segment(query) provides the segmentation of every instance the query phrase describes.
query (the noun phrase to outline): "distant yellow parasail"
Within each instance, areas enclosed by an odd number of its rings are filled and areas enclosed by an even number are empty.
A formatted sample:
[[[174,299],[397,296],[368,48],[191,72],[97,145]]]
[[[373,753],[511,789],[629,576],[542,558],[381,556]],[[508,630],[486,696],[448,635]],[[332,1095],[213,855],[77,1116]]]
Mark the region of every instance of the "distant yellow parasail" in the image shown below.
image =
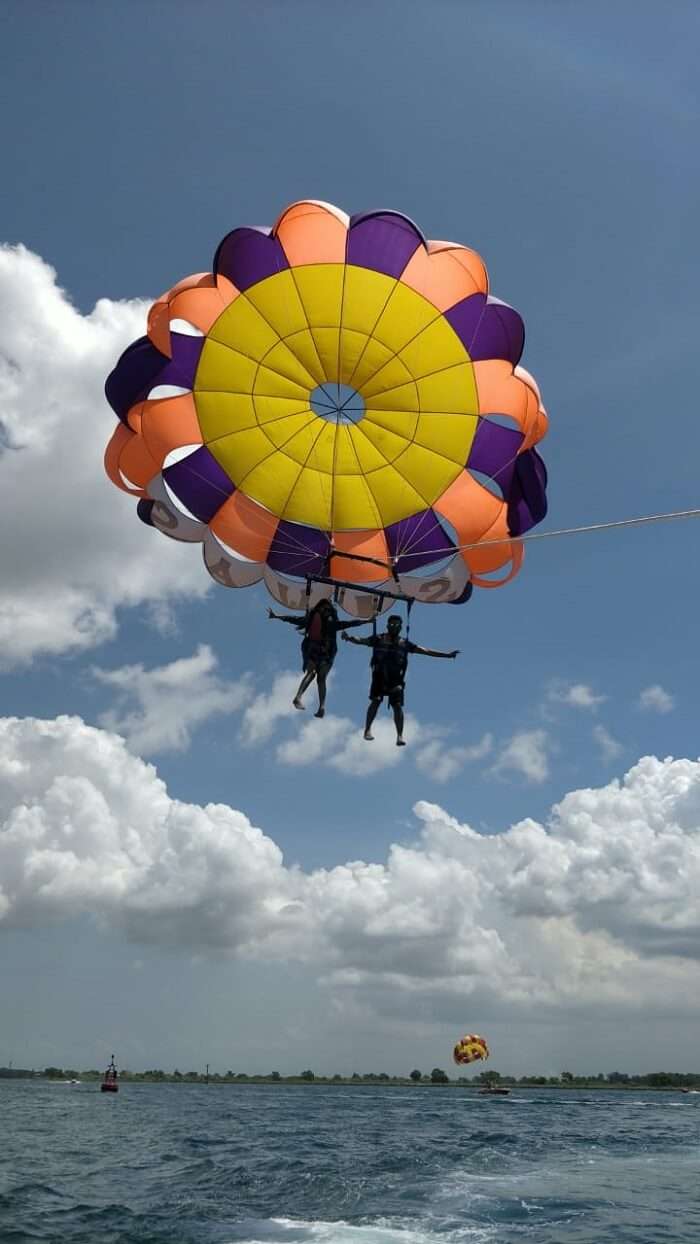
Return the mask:
[[[461,1065],[470,1063],[474,1061],[485,1060],[489,1058],[489,1048],[484,1038],[476,1034],[466,1034],[459,1039],[454,1048],[453,1055],[454,1062]]]

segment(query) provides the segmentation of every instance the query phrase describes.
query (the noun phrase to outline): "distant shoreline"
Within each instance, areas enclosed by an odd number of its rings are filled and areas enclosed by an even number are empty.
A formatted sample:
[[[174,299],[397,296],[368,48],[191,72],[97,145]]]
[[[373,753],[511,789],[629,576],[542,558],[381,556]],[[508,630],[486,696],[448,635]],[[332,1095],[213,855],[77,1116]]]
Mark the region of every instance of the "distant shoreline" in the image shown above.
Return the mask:
[[[443,1089],[477,1093],[488,1086],[488,1082],[447,1079],[442,1081],[425,1077],[418,1081],[405,1077],[367,1077],[279,1076],[228,1076],[197,1074],[178,1075],[122,1072],[119,1077],[120,1083],[137,1086],[143,1084],[174,1084],[187,1086],[232,1087],[262,1086],[279,1087],[289,1086],[354,1088],[363,1089],[380,1088]],[[665,1092],[700,1091],[700,1076],[693,1077],[684,1073],[658,1073],[678,1077],[679,1082],[666,1083],[589,1081],[566,1082],[562,1081],[526,1082],[500,1077],[491,1083],[512,1091],[556,1091],[587,1092],[644,1091]],[[0,1079],[52,1083],[100,1083],[103,1077],[101,1072],[75,1072],[47,1075],[41,1072],[23,1071],[0,1068]]]

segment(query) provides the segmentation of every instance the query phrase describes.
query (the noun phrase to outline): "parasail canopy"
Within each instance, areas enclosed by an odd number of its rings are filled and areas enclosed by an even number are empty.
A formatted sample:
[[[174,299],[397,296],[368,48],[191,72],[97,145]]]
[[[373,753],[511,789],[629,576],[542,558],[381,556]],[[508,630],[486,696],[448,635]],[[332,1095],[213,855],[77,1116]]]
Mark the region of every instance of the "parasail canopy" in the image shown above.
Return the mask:
[[[466,1034],[459,1039],[454,1048],[453,1055],[454,1062],[461,1065],[480,1060],[486,1060],[489,1056],[489,1048],[484,1038],[476,1034]]]
[[[518,537],[544,517],[546,472],[535,446],[546,432],[547,421],[536,383],[519,364],[525,336],[518,312],[489,295],[486,268],[476,252],[456,243],[427,241],[407,216],[385,210],[349,217],[332,205],[307,200],[288,206],[272,229],[236,228],[221,241],[211,272],[186,278],[152,304],[147,333],[124,352],[106,383],[106,394],[120,421],[106,451],[105,466],[114,484],[138,497],[139,517],[176,540],[202,543],[207,570],[221,585],[239,588],[263,580],[274,597],[292,609],[309,603],[309,580],[332,580],[313,584],[312,601],[335,590],[341,608],[359,616],[370,616],[382,587],[425,602],[463,603],[475,587],[497,587],[517,574],[524,553]]]

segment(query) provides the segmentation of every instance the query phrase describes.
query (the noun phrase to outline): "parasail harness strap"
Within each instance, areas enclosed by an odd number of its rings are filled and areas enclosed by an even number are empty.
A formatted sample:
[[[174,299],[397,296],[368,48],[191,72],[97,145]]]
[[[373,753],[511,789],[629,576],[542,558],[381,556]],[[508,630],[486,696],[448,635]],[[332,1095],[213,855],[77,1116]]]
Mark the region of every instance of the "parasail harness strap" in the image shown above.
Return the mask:
[[[406,598],[406,641],[408,642],[410,634],[411,611],[414,603],[414,598]]]

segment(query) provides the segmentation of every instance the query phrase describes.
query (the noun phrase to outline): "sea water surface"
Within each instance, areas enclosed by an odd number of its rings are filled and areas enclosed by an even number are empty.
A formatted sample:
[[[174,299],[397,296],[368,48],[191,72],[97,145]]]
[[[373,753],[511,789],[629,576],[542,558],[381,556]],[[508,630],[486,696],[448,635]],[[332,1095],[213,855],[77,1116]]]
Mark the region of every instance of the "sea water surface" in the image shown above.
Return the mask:
[[[473,1091],[440,1087],[387,1087],[122,1084],[117,1095],[100,1094],[98,1084],[0,1081],[0,1241],[4,1244],[56,1241],[66,1244],[420,1244],[689,1244],[700,1242],[700,1094],[515,1089],[509,1098],[478,1097]]]

